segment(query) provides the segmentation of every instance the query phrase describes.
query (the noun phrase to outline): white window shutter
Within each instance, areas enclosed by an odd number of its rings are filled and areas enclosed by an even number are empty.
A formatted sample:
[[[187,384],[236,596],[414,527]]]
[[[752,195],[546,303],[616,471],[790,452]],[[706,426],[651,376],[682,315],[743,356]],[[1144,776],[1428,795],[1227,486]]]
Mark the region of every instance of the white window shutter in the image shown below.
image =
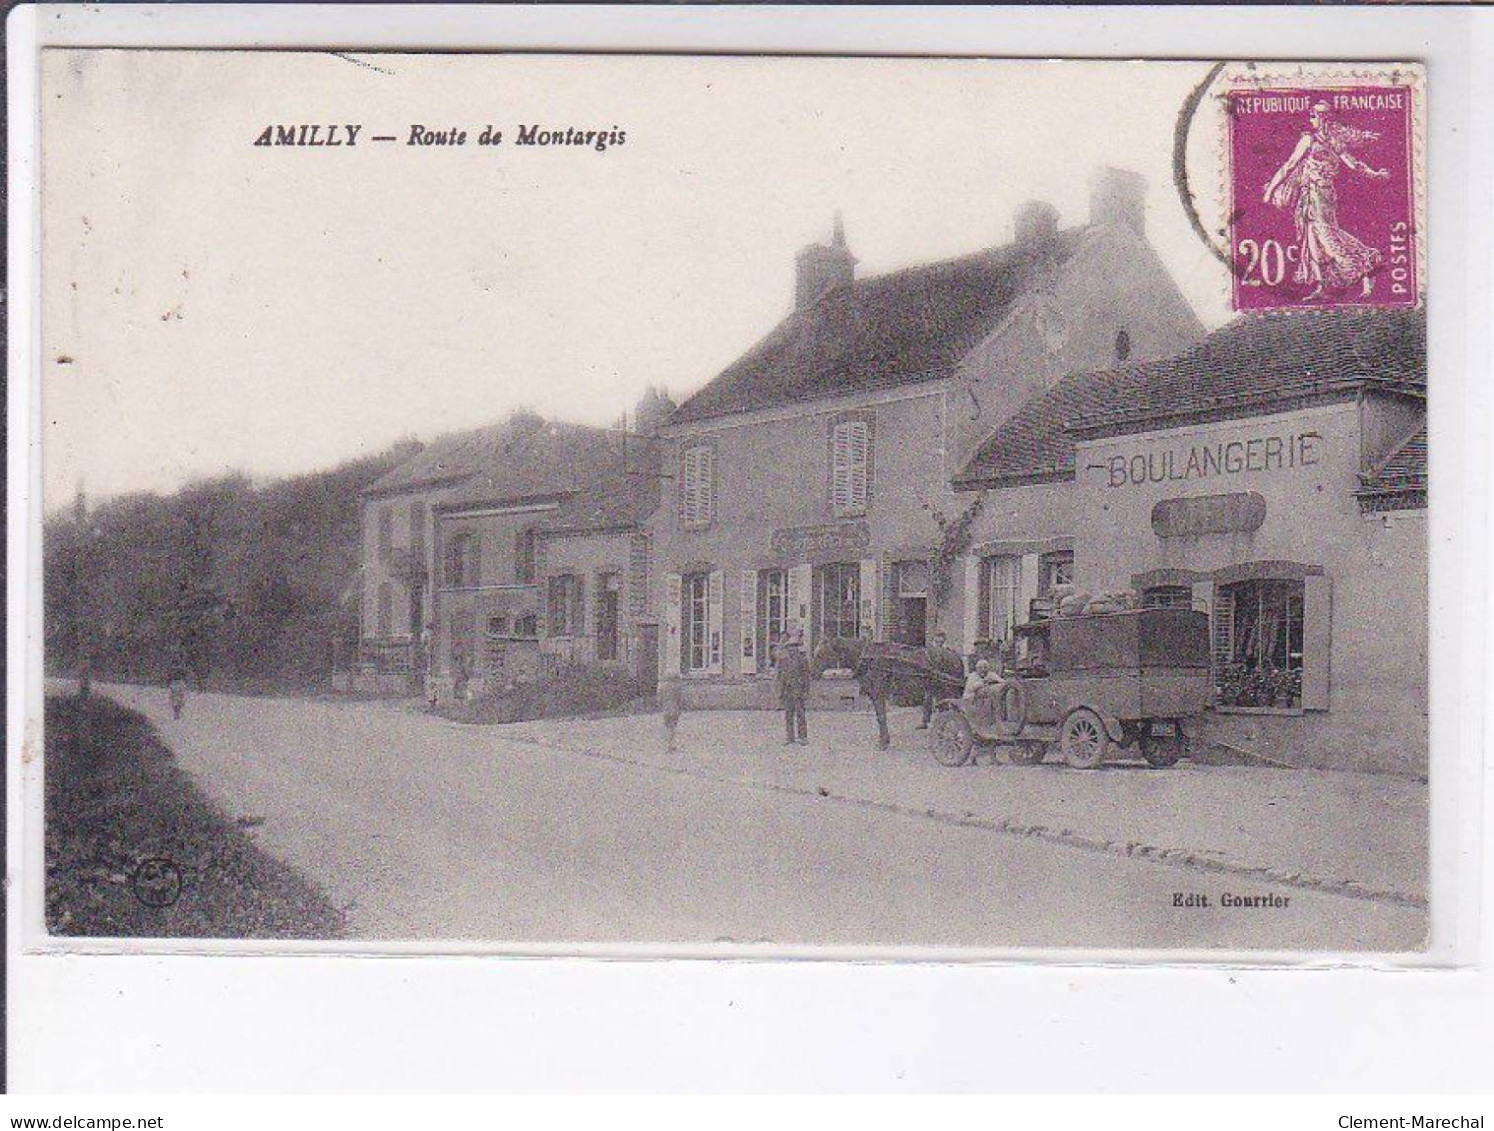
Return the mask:
[[[860,563],[860,625],[863,631],[869,631],[873,639],[881,639],[878,621],[879,606],[879,585],[880,571],[876,559],[862,559]]]
[[[724,573],[720,569],[709,573],[707,598],[708,610],[708,661],[707,670],[709,674],[720,675],[723,671],[723,649]]]
[[[758,658],[756,654],[756,602],[758,573],[754,570],[743,570],[741,574],[740,591],[740,630],[741,648],[739,653],[741,675],[755,675],[758,669]]]
[[[981,559],[977,556],[971,555],[962,559],[964,564],[963,595],[963,653],[967,656],[975,652],[975,645],[981,634],[980,615],[980,583]]]
[[[1330,660],[1331,648],[1332,594],[1331,578],[1313,574],[1304,579],[1303,636],[1303,664],[1301,706],[1309,710],[1328,710],[1330,697]]]
[[[835,426],[833,434],[832,457],[832,474],[831,485],[833,510],[837,514],[844,514],[850,507],[850,444],[849,425],[843,423]]]
[[[1030,619],[1032,602],[1037,598],[1041,566],[1041,559],[1039,554],[1022,555],[1018,567],[1017,587],[1018,593],[1016,616],[1016,624],[1026,624]]]
[[[699,479],[697,489],[699,513],[698,520],[702,525],[712,523],[714,516],[714,449],[702,446],[699,450]]]
[[[681,672],[681,621],[682,575],[675,573],[666,573],[664,577],[665,595],[664,609],[663,656],[663,670],[666,675],[675,676]]]
[[[868,483],[868,426],[863,420],[850,424],[848,448],[849,463],[848,476],[848,506],[853,513],[864,513],[867,507]]]

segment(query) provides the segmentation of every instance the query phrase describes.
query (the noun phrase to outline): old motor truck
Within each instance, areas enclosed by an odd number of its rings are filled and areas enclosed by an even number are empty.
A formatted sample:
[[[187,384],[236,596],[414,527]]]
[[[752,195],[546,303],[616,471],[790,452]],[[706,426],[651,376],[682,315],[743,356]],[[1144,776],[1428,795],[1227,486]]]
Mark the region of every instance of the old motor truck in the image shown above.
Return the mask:
[[[1185,753],[1186,721],[1200,716],[1213,702],[1208,614],[1184,608],[1146,608],[1038,619],[1016,628],[1016,655],[1003,682],[977,692],[973,697],[938,702],[930,740],[936,761],[951,767],[967,764],[978,752],[1002,750],[1014,765],[1041,763],[1055,743],[1070,767],[1096,769],[1118,749],[1133,748],[1153,767],[1171,766]]]

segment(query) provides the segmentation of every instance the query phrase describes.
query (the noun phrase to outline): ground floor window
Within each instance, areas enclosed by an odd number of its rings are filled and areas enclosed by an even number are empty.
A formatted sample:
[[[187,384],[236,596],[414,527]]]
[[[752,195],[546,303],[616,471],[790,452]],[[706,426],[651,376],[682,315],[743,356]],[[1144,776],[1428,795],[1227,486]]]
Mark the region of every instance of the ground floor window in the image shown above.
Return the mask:
[[[1042,556],[1040,560],[1040,569],[1038,581],[1038,596],[1047,596],[1059,587],[1072,585],[1074,581],[1074,557],[1072,551],[1055,551]]]
[[[1191,586],[1171,585],[1149,587],[1143,594],[1143,606],[1151,608],[1180,608],[1191,609],[1193,602],[1192,590]]]
[[[581,577],[573,574],[562,574],[550,578],[548,596],[548,632],[552,637],[581,635],[583,621]]]
[[[1021,558],[1010,555],[989,557],[983,561],[981,594],[982,624],[985,638],[994,644],[1003,645],[1012,638],[1019,619],[1018,607],[1020,596]]]
[[[1215,649],[1221,706],[1275,707],[1296,708],[1302,706],[1304,663],[1305,594],[1302,580],[1254,579],[1217,587],[1214,619]]]
[[[387,638],[392,630],[393,597],[391,584],[387,581],[379,583],[378,594],[376,633],[379,639]]]
[[[816,571],[817,604],[820,640],[853,639],[860,635],[860,562],[847,563],[834,563],[819,567]]]
[[[705,672],[710,664],[710,598],[709,575],[705,573],[686,574],[682,580],[681,632],[682,640],[681,660],[684,671]]]
[[[757,574],[756,615],[756,653],[763,666],[776,666],[776,645],[787,630],[788,620],[787,571],[782,570],[761,570]]]

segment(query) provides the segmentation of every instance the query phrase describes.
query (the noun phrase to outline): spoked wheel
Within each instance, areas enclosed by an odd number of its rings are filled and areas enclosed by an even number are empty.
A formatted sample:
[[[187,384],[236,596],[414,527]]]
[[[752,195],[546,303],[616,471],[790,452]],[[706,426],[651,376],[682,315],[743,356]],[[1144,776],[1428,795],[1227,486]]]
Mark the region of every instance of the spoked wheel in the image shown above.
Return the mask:
[[[1096,769],[1102,764],[1109,750],[1110,741],[1102,721],[1092,710],[1082,708],[1072,712],[1064,721],[1061,738],[1061,747],[1068,765],[1078,769]]]
[[[1036,765],[1043,761],[1047,753],[1047,744],[1040,742],[1023,742],[1012,745],[1009,750],[1009,760],[1012,765],[1025,766]]]
[[[1149,728],[1140,740],[1141,754],[1150,767],[1165,768],[1175,765],[1185,753],[1185,741],[1180,724],[1172,722],[1172,735],[1154,735]]]
[[[959,710],[947,710],[936,715],[930,734],[931,749],[935,759],[941,765],[952,768],[965,765],[971,760],[975,743],[974,734],[969,722]]]

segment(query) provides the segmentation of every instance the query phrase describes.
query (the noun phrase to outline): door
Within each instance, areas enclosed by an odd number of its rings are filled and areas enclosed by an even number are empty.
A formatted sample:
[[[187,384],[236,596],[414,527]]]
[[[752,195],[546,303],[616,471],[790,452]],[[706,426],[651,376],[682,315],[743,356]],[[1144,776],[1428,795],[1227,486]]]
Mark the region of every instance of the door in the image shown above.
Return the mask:
[[[618,578],[616,574],[605,574],[599,579],[597,617],[597,657],[599,661],[615,661],[618,657],[619,605]]]

